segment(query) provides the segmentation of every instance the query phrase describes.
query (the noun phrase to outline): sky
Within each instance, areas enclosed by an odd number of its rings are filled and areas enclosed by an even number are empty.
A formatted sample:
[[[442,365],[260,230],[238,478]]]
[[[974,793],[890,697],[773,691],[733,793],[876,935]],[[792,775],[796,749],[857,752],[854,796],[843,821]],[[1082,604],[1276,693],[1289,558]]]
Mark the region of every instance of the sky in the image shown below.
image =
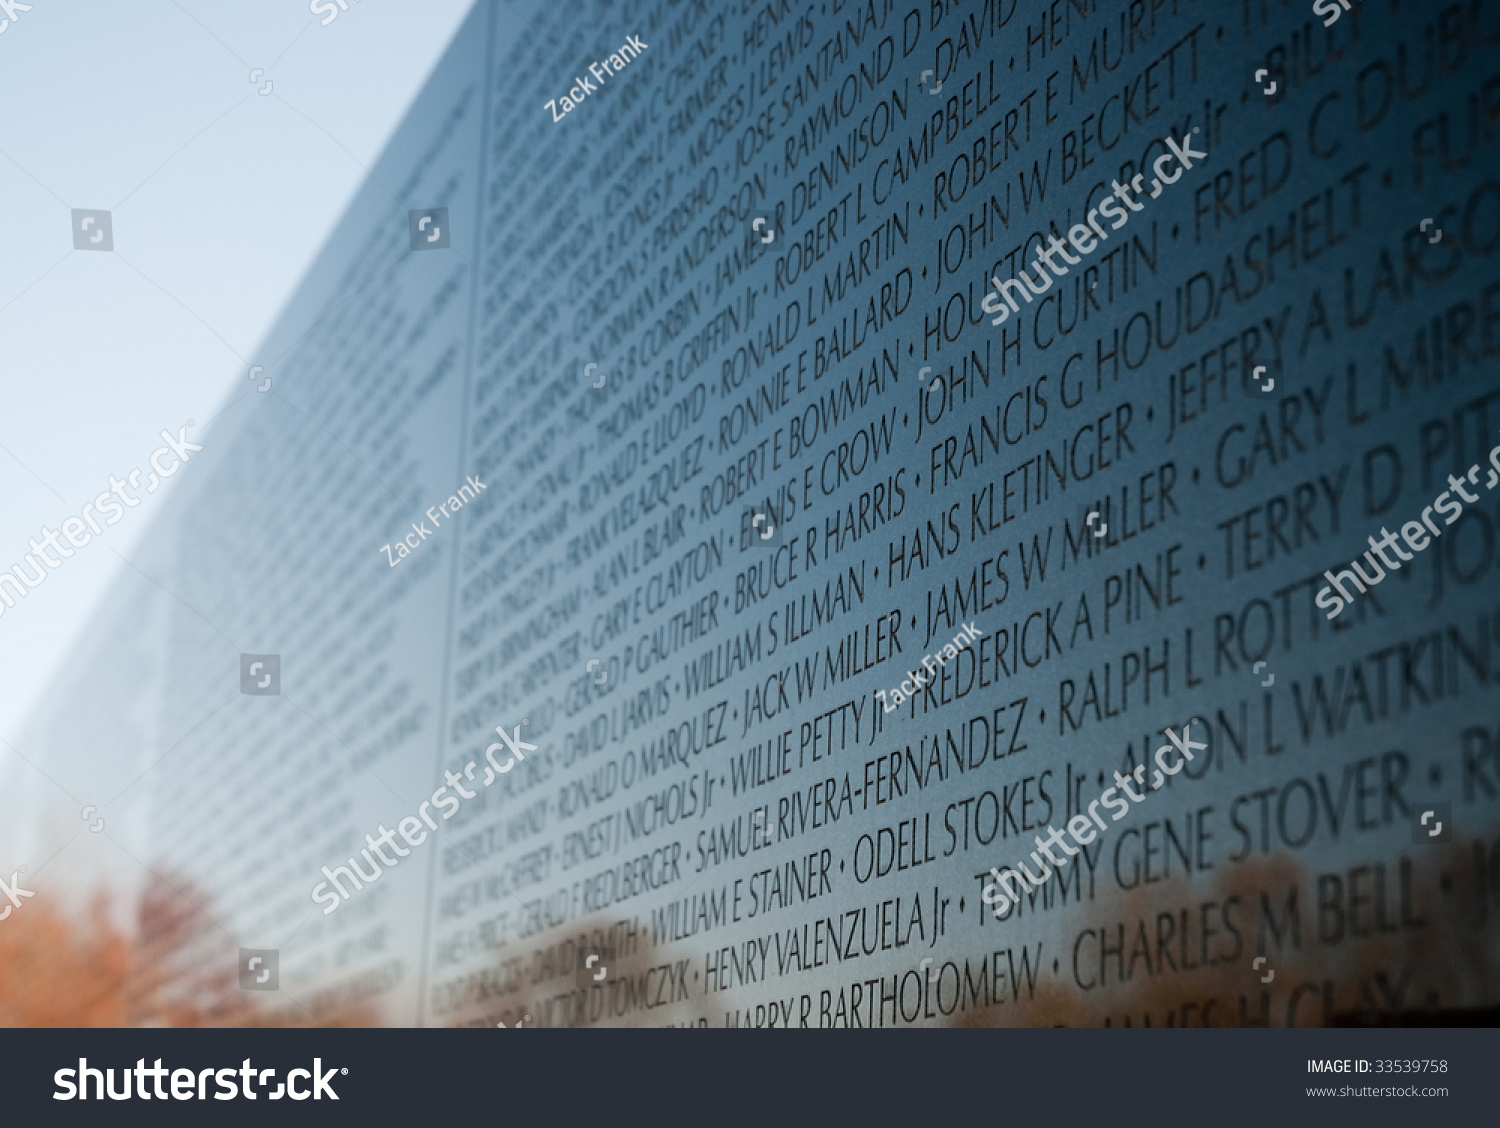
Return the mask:
[[[353,0],[328,23],[330,4],[315,15],[305,0],[33,0],[0,34],[0,479],[0,571],[21,562],[44,526],[55,529],[118,478],[147,465],[164,429],[203,443],[216,413],[248,384],[258,348],[472,6],[472,0]],[[35,701],[166,504],[175,483],[167,482],[0,616],[0,738],[14,739]],[[114,252],[74,250],[73,209],[109,210]]]

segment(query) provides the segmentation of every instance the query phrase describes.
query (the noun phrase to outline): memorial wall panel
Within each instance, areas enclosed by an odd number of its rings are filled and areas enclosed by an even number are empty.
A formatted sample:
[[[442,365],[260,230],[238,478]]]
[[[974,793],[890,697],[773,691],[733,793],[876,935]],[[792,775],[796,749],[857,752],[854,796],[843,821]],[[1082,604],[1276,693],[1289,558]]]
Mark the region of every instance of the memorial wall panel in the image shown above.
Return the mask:
[[[172,734],[226,700],[152,781],[152,857],[202,890],[244,945],[278,949],[285,1014],[325,1016],[356,1005],[386,1024],[508,1026],[1351,1025],[1492,1013],[1500,1003],[1500,607],[1496,571],[1500,454],[1500,7],[1359,2],[1336,16],[1273,0],[704,3],[639,0],[612,5],[479,4],[267,342],[276,392],[226,412],[152,551],[178,602],[144,598],[84,645],[96,664],[148,631],[172,640],[132,707]],[[237,694],[240,651],[280,654],[279,696]],[[60,685],[32,725],[37,741],[67,730],[79,693]],[[218,935],[193,960],[234,958]]]

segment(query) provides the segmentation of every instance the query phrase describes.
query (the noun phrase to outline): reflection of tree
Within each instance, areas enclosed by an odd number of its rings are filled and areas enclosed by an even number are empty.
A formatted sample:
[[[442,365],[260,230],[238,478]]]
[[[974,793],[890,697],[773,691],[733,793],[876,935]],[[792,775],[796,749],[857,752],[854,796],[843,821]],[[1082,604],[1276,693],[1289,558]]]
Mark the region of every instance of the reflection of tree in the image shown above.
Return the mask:
[[[1410,851],[1404,858],[1388,858],[1380,873],[1364,865],[1357,918],[1351,915],[1351,870],[1320,876],[1342,895],[1323,916],[1319,879],[1285,856],[1222,869],[1212,882],[1164,881],[1120,897],[1101,896],[1052,943],[1071,945],[1082,928],[1124,925],[1122,961],[1133,970],[1127,981],[1084,992],[1070,981],[1066,946],[1061,976],[1039,976],[1034,997],[999,1009],[968,1011],[954,1023],[967,1026],[1221,1026],[1494,1024],[1500,987],[1495,889],[1479,843],[1455,843],[1440,852]],[[1234,901],[1240,941],[1222,930],[1211,942],[1222,958],[1237,947],[1237,956],[1188,970],[1164,965],[1160,948],[1179,953],[1171,929],[1181,930],[1185,909],[1190,926],[1204,904],[1220,905]],[[1296,889],[1298,928],[1295,938],[1288,931],[1287,893]],[[1143,924],[1144,950],[1132,938]],[[1260,970],[1251,965],[1257,955],[1269,957]],[[1267,969],[1275,972],[1271,984],[1261,982]]]
[[[0,1022],[9,1027],[76,1026],[125,1026],[124,988],[130,972],[130,944],[109,924],[107,904],[102,894],[94,900],[84,922],[67,921],[38,896],[0,925]]]
[[[1208,882],[1163,881],[1122,896],[1102,894],[1066,919],[1043,912],[1043,935],[1027,928],[1028,943],[1044,940],[1047,954],[1032,998],[1023,985],[1015,1003],[957,1012],[948,1021],[969,1026],[1331,1024],[1494,1023],[1500,991],[1500,845],[1469,842],[1406,853],[1410,868],[1403,877],[1400,857],[1384,861],[1382,900],[1376,908],[1373,871],[1360,880],[1358,916],[1346,916],[1338,937],[1328,936],[1339,918],[1320,916],[1320,881],[1343,880],[1343,908],[1351,906],[1351,873],[1309,874],[1290,858],[1278,857],[1223,868]],[[309,1011],[292,997],[244,992],[238,985],[238,945],[212,918],[208,899],[189,884],[155,874],[136,905],[133,936],[115,926],[107,895],[100,893],[83,914],[70,918],[38,895],[0,924],[0,1027],[223,1027],[379,1025],[375,1011],[356,1005]],[[552,942],[505,946],[493,969],[498,990],[435,1017],[445,1025],[655,1026],[703,1021],[721,1027],[726,1012],[764,1000],[764,989],[706,996],[699,975],[706,943],[652,945],[647,932],[625,953],[612,921],[582,921],[553,935]],[[1068,962],[1081,929],[1123,926],[1125,978],[1086,992],[1072,984]],[[1188,969],[1166,966],[1160,952],[1183,952],[1173,930],[1201,918],[1201,905],[1232,901],[1240,944],[1225,930],[1212,940],[1220,962]],[[671,988],[658,994],[662,967],[687,959],[688,999],[674,1001]],[[1266,954],[1275,981],[1264,985],[1251,960]],[[598,952],[608,980],[597,983],[585,959]],[[1287,896],[1296,888],[1298,932],[1290,932]],[[824,982],[811,975],[795,989],[815,992]],[[1133,937],[1142,925],[1147,949],[1138,955]],[[1053,951],[1063,958],[1059,975],[1050,974]]]
[[[704,995],[701,984],[702,953],[691,946],[667,943],[653,944],[649,925],[631,943],[624,938],[627,923],[601,915],[581,919],[531,940],[496,945],[495,956],[482,974],[491,978],[496,988],[481,999],[469,999],[447,1011],[434,1014],[431,1021],[445,1025],[493,1028],[501,1021],[507,1028],[584,1027],[640,1028],[674,1026],[723,1025],[725,1012],[717,996]],[[690,984],[683,999],[677,976]],[[591,954],[600,957],[590,965]]]
[[[954,953],[959,964],[982,972],[990,951],[1014,947],[1016,983],[987,979],[997,1001],[986,1007],[982,980],[941,979],[943,998],[952,1005],[957,991],[974,990],[970,1003],[937,1022],[966,1027],[1151,1026],[1495,1025],[1500,1013],[1500,843],[1460,842],[1316,874],[1290,856],[1274,856],[1216,868],[1192,882],[1176,876],[1122,893],[1110,892],[1101,879],[1097,899],[1044,910],[1039,899],[965,953]],[[436,1016],[438,1021],[467,1025],[546,1026],[724,1025],[776,997],[842,986],[836,976],[811,975],[747,985],[724,994],[706,994],[699,972],[715,938],[654,946],[644,933],[628,954],[613,946],[619,927],[598,917],[496,951],[489,995]],[[691,983],[686,1000],[652,1007],[661,978],[646,973],[687,958]],[[1090,929],[1109,932],[1109,956],[1084,942],[1081,967],[1087,991],[1073,979],[1074,943]],[[596,985],[583,965],[589,952],[601,952],[609,980]],[[1040,943],[1044,958],[1032,962],[1034,981],[1020,968],[1020,950]],[[899,998],[911,989],[910,971],[885,966],[882,976],[900,975]]]
[[[347,1026],[379,1024],[375,1014],[363,1008],[348,1008],[319,1016],[315,1023],[299,1017],[297,1009],[271,1011],[260,996],[238,988],[238,946],[215,924],[203,907],[208,898],[186,882],[170,880],[154,873],[135,908],[137,927],[133,937],[116,927],[107,893],[99,892],[82,915],[68,916],[38,895],[0,924],[0,1027],[66,1027]]]

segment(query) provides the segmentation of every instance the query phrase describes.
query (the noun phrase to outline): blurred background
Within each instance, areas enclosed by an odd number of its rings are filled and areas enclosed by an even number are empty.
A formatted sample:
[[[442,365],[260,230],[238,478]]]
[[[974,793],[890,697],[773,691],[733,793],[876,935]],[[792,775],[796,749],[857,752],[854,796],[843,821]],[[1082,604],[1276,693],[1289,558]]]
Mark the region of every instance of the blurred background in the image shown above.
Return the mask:
[[[467,15],[472,0],[433,0],[416,7],[357,0],[327,26],[299,0],[239,4],[228,0],[164,0],[128,5],[85,0],[32,3],[0,37],[0,90],[14,107],[0,146],[0,188],[13,215],[0,242],[0,308],[7,420],[0,463],[0,541],[18,547],[146,459],[160,443],[158,431],[195,417],[203,427],[246,390],[254,355]],[[8,618],[0,658],[0,732],[14,733],[131,554],[152,523],[149,509],[114,527],[106,546],[79,555],[28,600],[32,613]],[[75,254],[69,228],[74,208],[113,211],[115,255]]]
[[[45,524],[53,527],[137,466],[191,418],[200,444],[220,414],[265,382],[248,376],[263,342],[472,8],[472,0],[432,0],[417,7],[365,1],[315,15],[303,1],[164,0],[123,6],[99,0],[44,0],[18,12],[0,38],[0,93],[16,107],[0,138],[0,192],[13,216],[0,239],[0,382],[7,402],[0,434],[0,537],[12,566]],[[64,920],[75,919],[87,953],[45,975],[36,959],[17,961],[6,979],[6,1019],[19,1025],[131,1021],[119,983],[138,927],[160,940],[182,928],[164,922],[150,872],[116,853],[106,882],[68,876],[66,850],[97,816],[38,841],[34,786],[62,788],[22,747],[20,729],[128,573],[178,486],[171,480],[9,613],[0,640],[0,736],[3,741],[8,855],[34,875],[60,860],[46,901],[26,904],[38,916],[35,953],[61,954]],[[74,209],[108,209],[113,217],[114,254],[76,252],[70,232]],[[90,985],[76,999],[62,988],[81,973]],[[28,913],[16,918],[0,940],[16,941]]]

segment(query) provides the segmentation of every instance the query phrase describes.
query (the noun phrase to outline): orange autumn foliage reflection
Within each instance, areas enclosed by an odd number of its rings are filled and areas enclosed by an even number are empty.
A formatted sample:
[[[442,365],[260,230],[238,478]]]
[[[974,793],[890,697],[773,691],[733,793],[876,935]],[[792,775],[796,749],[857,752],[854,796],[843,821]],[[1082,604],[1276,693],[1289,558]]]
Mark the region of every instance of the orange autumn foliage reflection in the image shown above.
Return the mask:
[[[306,1008],[272,1009],[262,995],[238,988],[238,944],[211,919],[206,898],[187,884],[155,875],[135,907],[135,933],[120,929],[108,894],[96,893],[85,911],[70,915],[42,896],[29,899],[0,925],[0,1027],[280,1027],[381,1025],[375,1013],[367,1008],[349,1008],[313,1016]],[[284,993],[269,996],[278,1008],[295,999]]]

